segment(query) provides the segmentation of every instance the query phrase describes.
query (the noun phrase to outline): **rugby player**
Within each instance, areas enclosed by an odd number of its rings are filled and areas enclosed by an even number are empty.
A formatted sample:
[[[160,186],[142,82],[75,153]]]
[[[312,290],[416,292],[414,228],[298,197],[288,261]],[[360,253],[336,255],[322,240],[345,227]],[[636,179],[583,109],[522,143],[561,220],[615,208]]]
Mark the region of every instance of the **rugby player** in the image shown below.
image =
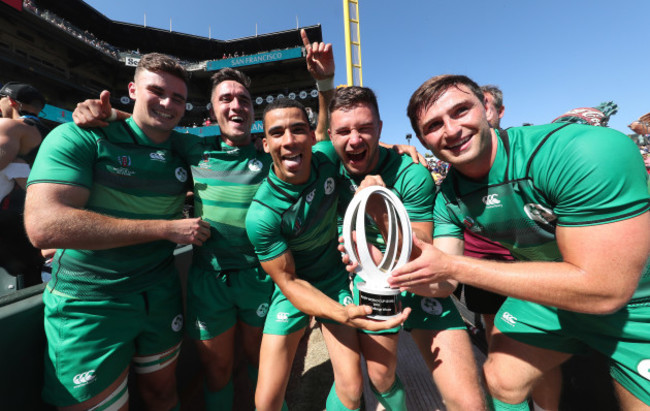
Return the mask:
[[[164,410],[180,409],[176,389],[175,370],[183,333],[182,299],[179,278],[173,262],[173,251],[177,243],[201,245],[210,235],[208,224],[199,218],[180,219],[188,182],[188,173],[185,163],[174,154],[172,142],[185,136],[173,131],[184,113],[187,94],[187,73],[176,60],[157,52],[143,56],[128,87],[130,97],[135,100],[133,117],[125,121],[114,122],[102,129],[82,129],[72,123],[63,124],[52,131],[42,145],[29,178],[25,208],[25,224],[28,235],[36,248],[58,248],[53,265],[52,278],[43,294],[45,309],[45,331],[48,343],[45,359],[45,380],[43,394],[45,401],[65,410],[128,408],[127,374],[131,363],[138,377],[139,392],[148,409]]]
[[[379,145],[382,125],[375,95],[371,89],[363,87],[339,88],[329,104],[330,120],[329,136],[342,164],[339,170],[342,178],[341,201],[342,213],[352,199],[356,190],[371,185],[382,185],[392,190],[403,203],[408,213],[413,231],[418,238],[426,242],[431,242],[433,228],[432,215],[435,187],[433,180],[427,168],[413,162],[411,158]],[[477,370],[465,324],[449,296],[456,284],[444,284],[434,296],[422,297],[405,291],[402,296],[402,304],[413,309],[403,328],[410,331],[449,410],[477,410],[485,408]],[[367,365],[368,374],[375,394],[380,403],[388,410],[405,409],[405,395],[400,381],[396,374],[397,358],[398,328],[387,332],[375,333],[359,330],[359,344]],[[383,241],[377,228],[368,228],[368,240],[383,250]],[[376,221],[381,224],[387,217],[383,208],[373,214]],[[355,301],[359,301],[356,286],[361,279],[358,275],[355,280]]]
[[[338,158],[329,143],[320,143],[311,150],[316,138],[310,128],[305,108],[294,100],[280,99],[266,107],[264,114],[264,150],[272,155],[273,165],[268,177],[260,187],[250,208],[246,220],[246,228],[263,268],[273,279],[276,285],[264,330],[260,358],[260,375],[256,392],[256,406],[258,410],[277,410],[281,409],[296,349],[311,315],[320,319],[321,327],[334,370],[335,381],[328,396],[326,408],[331,411],[338,410],[359,409],[362,390],[362,380],[357,336],[353,326],[375,330],[395,327],[404,321],[410,310],[390,320],[380,322],[363,318],[372,311],[370,307],[352,305],[348,276],[337,249],[336,213],[338,196]]]
[[[508,129],[506,133],[490,128],[486,116],[487,102],[477,84],[465,76],[443,75],[426,80],[412,96],[407,111],[416,135],[436,156],[453,165],[434,204],[434,245],[414,239],[414,247],[422,253],[417,259],[394,271],[388,282],[393,286],[424,293],[427,287],[442,281],[454,280],[509,296],[497,315],[496,329],[484,371],[495,409],[529,409],[526,400],[539,376],[568,359],[571,355],[592,348],[610,358],[610,370],[622,409],[646,409],[650,407],[650,329],[647,325],[650,317],[650,229],[650,196],[647,191],[647,177],[636,146],[629,138],[611,129],[573,124],[556,124]],[[515,263],[481,260],[461,256],[463,248],[462,231],[465,227],[507,247],[520,262]]]

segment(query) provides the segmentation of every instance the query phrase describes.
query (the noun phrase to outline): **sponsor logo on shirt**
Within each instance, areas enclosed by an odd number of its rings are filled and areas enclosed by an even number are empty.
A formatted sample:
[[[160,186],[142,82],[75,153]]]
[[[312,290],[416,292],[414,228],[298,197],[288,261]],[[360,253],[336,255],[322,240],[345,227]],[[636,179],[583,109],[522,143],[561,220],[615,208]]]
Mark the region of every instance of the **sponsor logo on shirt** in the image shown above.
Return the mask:
[[[129,177],[135,175],[136,173],[135,171],[124,167],[111,167],[112,172],[119,175]]]
[[[640,361],[637,367],[637,370],[639,374],[640,375],[644,378],[648,380],[650,380],[650,359],[645,359],[641,361]]]
[[[512,326],[515,326],[517,321],[517,318],[508,312],[504,312],[501,317],[502,320],[508,324]]]
[[[544,225],[549,225],[556,226],[557,217],[552,210],[539,204],[529,203],[523,207],[524,211],[529,218],[535,221]]]
[[[280,312],[276,314],[276,322],[288,322],[288,313],[284,312]]]
[[[268,313],[269,305],[268,303],[263,303],[257,308],[256,312],[257,316],[261,318],[266,317],[267,313]]]
[[[150,159],[157,161],[166,162],[165,152],[163,151],[156,151],[158,152],[154,152],[150,153]]]
[[[466,216],[463,221],[463,223],[466,227],[469,230],[476,233],[480,233],[484,230],[482,228],[475,220],[468,216]]]
[[[443,309],[442,305],[438,299],[434,298],[426,297],[427,298],[422,298],[421,302],[421,306],[422,310],[428,314],[438,316],[442,315]]]
[[[175,174],[176,178],[181,182],[185,182],[187,180],[188,174],[184,167],[178,167],[177,169],[176,167]]]
[[[92,382],[96,379],[95,370],[91,370],[78,374],[73,377],[73,381],[75,385],[75,388],[85,385]]]
[[[183,316],[182,314],[178,314],[172,321],[171,325],[172,331],[176,332],[180,331],[183,327]]]
[[[262,170],[263,165],[261,161],[257,159],[251,159],[248,163],[248,169],[254,172],[258,172]]]
[[[313,190],[307,194],[306,199],[307,203],[311,203],[315,195],[315,189]]]
[[[342,305],[346,306],[353,303],[353,301],[352,297],[348,296],[344,297]]]
[[[336,184],[335,183],[334,179],[332,177],[328,177],[330,178],[327,178],[324,184],[325,194],[328,195],[332,194],[332,193],[335,189]]]
[[[131,166],[131,160],[130,156],[126,155],[121,155],[123,156],[117,156],[117,160],[119,165],[123,167],[126,167]]]
[[[489,194],[483,197],[482,198],[482,202],[486,205],[488,209],[498,207],[502,207],[501,202],[498,198],[498,194]]]

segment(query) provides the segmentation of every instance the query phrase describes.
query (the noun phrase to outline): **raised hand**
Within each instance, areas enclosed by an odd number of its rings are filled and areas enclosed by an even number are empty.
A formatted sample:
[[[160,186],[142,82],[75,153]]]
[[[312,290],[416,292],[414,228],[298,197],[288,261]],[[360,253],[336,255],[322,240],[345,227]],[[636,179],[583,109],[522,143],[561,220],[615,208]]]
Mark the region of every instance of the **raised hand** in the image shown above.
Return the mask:
[[[331,43],[316,42],[310,43],[310,42],[304,29],[302,29],[300,33],[303,41],[303,44],[307,52],[306,61],[308,70],[315,80],[322,80],[328,78],[333,77],[335,72],[335,67],[332,47]]]

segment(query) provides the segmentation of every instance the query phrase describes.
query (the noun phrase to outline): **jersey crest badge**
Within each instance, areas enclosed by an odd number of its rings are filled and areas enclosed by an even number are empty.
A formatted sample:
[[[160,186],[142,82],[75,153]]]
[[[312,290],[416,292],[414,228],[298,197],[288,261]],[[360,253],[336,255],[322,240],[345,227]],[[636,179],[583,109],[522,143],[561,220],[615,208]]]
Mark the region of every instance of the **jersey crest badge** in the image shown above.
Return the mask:
[[[188,175],[186,170],[182,167],[177,167],[175,171],[175,175],[177,179],[181,182],[183,182],[187,181],[187,179]]]
[[[328,177],[330,178],[327,178],[324,184],[324,186],[325,194],[328,195],[332,194],[332,193],[335,189],[336,184],[335,183],[334,179],[332,177]]]
[[[311,203],[314,198],[315,194],[315,189],[309,193],[307,194],[306,199],[307,203]]]
[[[248,169],[254,172],[258,172],[262,170],[263,165],[261,161],[257,159],[251,159],[248,163]]]

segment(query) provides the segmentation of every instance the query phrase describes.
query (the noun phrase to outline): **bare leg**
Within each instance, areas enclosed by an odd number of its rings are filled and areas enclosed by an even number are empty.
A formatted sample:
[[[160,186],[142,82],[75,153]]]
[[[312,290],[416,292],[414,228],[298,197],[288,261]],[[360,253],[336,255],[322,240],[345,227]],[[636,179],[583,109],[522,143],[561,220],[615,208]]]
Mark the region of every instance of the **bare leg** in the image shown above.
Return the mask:
[[[256,409],[260,411],[273,410],[281,410],[295,354],[301,338],[305,330],[304,328],[289,335],[281,335],[263,334],[261,345],[258,382],[255,395],[255,401]]]
[[[650,410],[650,405],[644,403],[639,399],[622,386],[618,381],[614,380],[614,386],[616,395],[619,402],[620,407],[622,411],[646,411]]]
[[[418,329],[411,332],[411,333],[420,350],[421,354],[432,373],[432,377],[442,396],[448,410],[482,410],[486,409],[483,392],[481,388],[478,370],[472,350],[468,334],[465,330],[422,330]]]
[[[506,336],[496,329],[492,333],[490,353],[484,367],[487,385],[492,396],[503,402],[511,404],[518,404],[526,400],[532,392],[534,384],[541,378],[543,374],[559,366],[571,357],[571,355],[528,345],[517,341]]]
[[[358,333],[359,342],[362,353],[365,359],[369,378],[376,390],[381,393],[388,391],[394,385],[397,360],[398,334],[372,334]]]
[[[360,402],[363,389],[363,384],[360,361],[358,338],[356,329],[338,324],[325,323],[320,326],[328,349],[334,373],[335,386],[337,395],[342,404],[350,409],[358,409],[360,406]]]
[[[560,366],[545,372],[543,376],[536,383],[533,388],[532,397],[535,404],[545,410],[557,410],[559,407],[560,398],[562,387],[562,371]],[[489,349],[491,346],[491,339],[494,327],[495,314],[482,314],[485,327],[487,343]]]
[[[137,374],[138,388],[141,396],[148,410],[154,411],[159,410],[169,410],[178,403],[178,399],[176,377],[176,371],[177,359],[174,359],[173,361],[160,370],[154,372]]]
[[[215,392],[224,388],[231,378],[234,360],[234,348],[235,328],[234,326],[223,333],[208,340],[197,340],[196,343],[199,355],[206,377],[206,384],[209,390]]]

